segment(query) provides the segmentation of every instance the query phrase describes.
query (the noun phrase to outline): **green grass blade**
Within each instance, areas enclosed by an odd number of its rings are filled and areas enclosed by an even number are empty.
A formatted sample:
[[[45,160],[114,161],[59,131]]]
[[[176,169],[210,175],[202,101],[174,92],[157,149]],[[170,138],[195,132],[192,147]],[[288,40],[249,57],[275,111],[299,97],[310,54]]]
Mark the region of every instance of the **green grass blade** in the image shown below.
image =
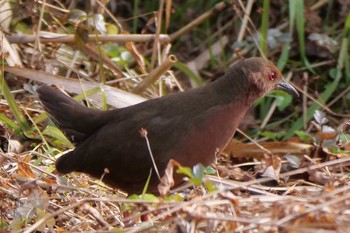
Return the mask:
[[[304,12],[304,1],[302,0],[295,0],[296,14],[296,19],[298,35],[300,52],[301,57],[304,64],[308,69],[310,71],[313,73],[315,73],[315,72],[311,67],[309,62],[306,56],[305,39],[305,30],[304,23],[305,25]]]
[[[196,76],[196,74],[191,71],[186,65],[180,62],[176,62],[174,65],[174,67],[176,67],[178,69],[190,78],[196,86],[200,86],[204,83],[203,82],[200,78]]]
[[[288,60],[289,53],[290,47],[290,42],[286,43],[285,43],[283,47],[282,52],[277,63],[277,65],[278,69],[282,72]]]
[[[19,125],[15,122],[10,119],[6,116],[4,114],[0,113],[0,122],[4,123],[5,125],[6,123],[7,128],[9,128],[18,133],[22,130],[21,129]]]
[[[347,24],[345,24],[344,32],[339,55],[337,63],[338,64],[337,69],[336,76],[333,82],[331,83],[326,87],[324,92],[319,96],[318,101],[322,103],[326,103],[332,95],[334,91],[335,91],[337,87],[339,82],[343,76],[342,71],[346,63],[349,56],[348,45],[349,30],[350,26],[350,22]],[[301,129],[303,126],[303,120],[301,117],[300,119],[293,123],[291,128],[288,132],[285,137],[285,139],[290,137],[294,135],[294,131]],[[307,113],[307,121],[311,120],[315,111],[316,110],[320,108],[320,106],[316,103],[314,103],[308,108]],[[350,18],[350,16],[347,17]]]
[[[11,112],[17,121],[21,128],[24,132],[28,131],[30,128],[30,126],[25,117],[18,106],[12,94],[11,93],[9,88],[4,78],[4,75],[1,74],[0,81],[0,85],[1,95],[3,95],[9,105]]]
[[[259,45],[260,45],[260,49],[264,56],[267,56],[267,37],[269,20],[270,4],[270,0],[264,0],[263,3],[263,7],[262,22],[260,32],[261,35]]]

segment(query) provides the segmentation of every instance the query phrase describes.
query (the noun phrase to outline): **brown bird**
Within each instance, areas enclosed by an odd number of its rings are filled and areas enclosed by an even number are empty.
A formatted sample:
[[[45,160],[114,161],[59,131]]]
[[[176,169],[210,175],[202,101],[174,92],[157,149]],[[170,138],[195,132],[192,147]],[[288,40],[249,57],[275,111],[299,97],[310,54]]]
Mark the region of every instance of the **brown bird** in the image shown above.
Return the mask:
[[[43,86],[37,89],[40,100],[53,121],[76,147],[74,150],[63,155],[56,161],[56,167],[59,173],[66,174],[75,171],[89,174],[99,179],[107,168],[110,172],[104,175],[103,181],[111,186],[119,188],[131,193],[140,193],[144,186],[153,166],[146,140],[140,134],[141,127],[147,130],[151,148],[156,166],[162,176],[169,160],[174,159],[182,165],[191,167],[199,163],[206,166],[214,161],[216,153],[222,151],[232,137],[245,114],[255,100],[276,89],[282,90],[294,95],[298,95],[297,91],[286,81],[282,79],[282,75],[272,63],[262,58],[248,58],[240,61],[233,65],[224,76],[203,87],[150,100],[125,108],[105,111],[87,108],[61,92],[49,86]],[[153,171],[148,192],[157,192],[158,178]],[[176,183],[180,183],[181,179],[177,178]]]

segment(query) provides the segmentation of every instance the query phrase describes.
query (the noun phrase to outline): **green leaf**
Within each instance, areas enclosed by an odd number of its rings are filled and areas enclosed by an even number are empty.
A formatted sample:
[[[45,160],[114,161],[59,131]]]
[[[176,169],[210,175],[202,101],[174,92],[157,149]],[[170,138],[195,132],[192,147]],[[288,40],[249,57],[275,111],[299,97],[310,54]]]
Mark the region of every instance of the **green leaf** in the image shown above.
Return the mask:
[[[147,201],[151,201],[154,202],[158,201],[158,199],[154,194],[150,194],[146,193],[145,194],[139,195],[139,200]]]
[[[90,16],[88,21],[90,25],[90,26],[94,27],[99,33],[104,35],[105,34],[107,33],[106,25],[105,24],[105,20],[103,16],[104,15],[98,14],[94,14],[91,18]]]
[[[333,82],[328,84],[324,91],[320,94],[318,99],[317,100],[321,103],[326,103],[337,89],[339,83],[343,75],[342,74],[342,69],[343,69],[346,62],[348,49],[348,41],[347,37],[348,35],[344,33],[344,34],[337,63],[337,69],[336,76]],[[285,140],[293,135],[295,131],[301,129],[303,126],[304,119],[300,117],[300,119],[293,123],[290,130],[288,132],[285,136]],[[319,104],[317,103],[313,103],[307,110],[307,116],[306,120],[309,121],[313,116],[314,112],[320,108]],[[345,27],[344,32],[347,31]]]
[[[128,195],[130,196],[126,199],[133,200],[138,200],[138,195],[136,194],[131,194],[133,195]]]
[[[15,99],[12,94],[5,80],[3,75],[0,75],[0,92],[1,90],[0,96],[3,95],[8,103],[11,110],[11,112],[17,121],[21,129],[25,133],[30,130],[30,126],[21,110],[18,106]]]
[[[163,200],[167,202],[175,202],[173,201],[178,202],[183,202],[184,200],[184,198],[177,193],[172,195],[164,197],[164,199]]]
[[[127,51],[126,49],[122,47],[117,44],[113,43],[107,43],[103,45],[102,46],[102,47],[104,54],[111,58],[121,57],[120,56],[121,52],[126,51]]]
[[[189,182],[197,186],[200,186],[202,183],[202,179],[196,178],[191,178],[190,177]]]
[[[271,140],[276,140],[276,134],[272,132],[268,131],[263,131],[265,132],[261,132],[260,134],[265,137]]]
[[[208,181],[204,183],[205,186],[208,190],[210,192],[216,191],[217,189],[212,182]]]
[[[210,175],[215,175],[217,173],[215,169],[211,166],[209,164],[209,166],[205,168],[204,173]]]
[[[350,29],[350,14],[348,14],[346,19],[344,31],[344,34],[347,34],[349,29]]]
[[[104,25],[106,26],[107,34],[110,35],[114,35],[119,33],[119,32],[118,28],[113,24],[107,23]]]
[[[302,141],[308,141],[312,140],[312,137],[305,131],[300,130],[296,130],[295,133]]]
[[[144,193],[145,195],[148,189],[152,174],[153,169],[151,168],[145,184],[142,192],[142,196]]]
[[[75,9],[71,10],[68,14],[68,21],[72,22],[73,24],[77,24],[78,22],[80,23],[86,20],[87,16],[86,12],[83,11],[78,9]]]
[[[88,29],[83,25],[81,24],[79,24],[75,31],[74,36],[75,45],[76,45],[78,49],[83,49],[88,41],[89,33]]]
[[[292,96],[282,91],[278,91],[278,90],[276,91],[277,95],[275,95],[276,100],[276,104],[279,110],[280,111],[284,111],[286,107],[287,107],[291,104],[292,100]]]
[[[53,137],[53,138],[58,140],[57,143],[58,143],[62,146],[69,148],[74,148],[73,144],[69,141],[61,131],[56,127],[48,125],[43,132],[43,134],[48,136]]]
[[[348,144],[350,141],[350,134],[346,134],[342,133],[339,135],[339,142],[342,144]]]
[[[180,166],[176,171],[176,173],[185,175],[186,176],[191,178],[192,176],[193,178],[192,171],[190,168],[186,167],[184,167]]]
[[[198,164],[193,167],[193,171],[192,173],[194,178],[196,178],[200,180],[202,180],[204,173],[205,168],[202,164]]]
[[[196,86],[201,86],[203,83],[202,79],[195,74],[184,64],[180,62],[176,62],[174,65],[174,66],[190,78],[195,85]]]
[[[260,133],[262,136],[266,137],[271,140],[278,140],[282,138],[286,133],[285,131],[276,132],[264,131]]]
[[[288,60],[288,57],[290,49],[290,42],[286,42],[288,43],[284,44],[281,55],[280,55],[277,65],[278,69],[282,72]]]
[[[128,197],[129,200],[137,200],[150,201],[157,202],[158,200],[158,196],[157,198],[154,194],[150,194],[144,193],[146,194],[136,195],[138,194],[133,194]]]
[[[193,167],[192,172],[192,178],[189,179],[190,182],[198,186],[202,184],[203,178],[205,168],[202,164],[198,163],[200,164],[197,164]]]
[[[262,22],[260,31],[261,37],[259,43],[260,41],[260,47],[261,51],[264,56],[267,56],[267,36],[269,19],[270,5],[270,0],[264,0],[263,3],[263,7]]]
[[[19,125],[15,122],[10,119],[6,116],[4,114],[0,113],[0,122],[4,123],[9,128],[16,132],[20,132],[20,128],[21,129]]]
[[[294,20],[296,21],[296,25],[298,34],[299,43],[299,47],[301,58],[305,66],[313,73],[315,73],[306,57],[305,44],[305,28],[304,23],[305,25],[304,12],[304,1],[302,0],[289,0],[290,23],[291,26],[290,29],[291,36],[293,31]]]

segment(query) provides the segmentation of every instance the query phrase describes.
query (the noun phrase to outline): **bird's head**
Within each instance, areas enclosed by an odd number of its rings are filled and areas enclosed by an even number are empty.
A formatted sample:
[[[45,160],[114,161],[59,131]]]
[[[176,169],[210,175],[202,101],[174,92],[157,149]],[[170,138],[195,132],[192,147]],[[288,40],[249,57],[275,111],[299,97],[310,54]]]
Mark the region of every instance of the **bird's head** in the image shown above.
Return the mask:
[[[251,58],[245,59],[236,64],[241,70],[244,74],[248,80],[249,90],[255,97],[260,97],[268,93],[273,90],[281,90],[286,92],[294,96],[300,96],[296,90],[290,83],[283,79],[282,75],[275,65],[271,62],[267,60],[262,58],[255,57]]]

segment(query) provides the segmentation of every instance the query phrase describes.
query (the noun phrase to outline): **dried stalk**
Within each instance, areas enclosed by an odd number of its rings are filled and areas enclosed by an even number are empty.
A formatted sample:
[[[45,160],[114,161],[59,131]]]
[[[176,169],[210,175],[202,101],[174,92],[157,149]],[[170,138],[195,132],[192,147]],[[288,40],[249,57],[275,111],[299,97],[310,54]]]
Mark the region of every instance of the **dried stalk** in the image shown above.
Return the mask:
[[[156,68],[150,73],[148,77],[145,78],[142,82],[138,84],[138,86],[134,88],[133,93],[138,94],[142,93],[146,88],[152,84],[157,80],[158,80],[160,76],[170,69],[170,68],[177,60],[177,59],[174,55],[170,55],[160,66]]]

